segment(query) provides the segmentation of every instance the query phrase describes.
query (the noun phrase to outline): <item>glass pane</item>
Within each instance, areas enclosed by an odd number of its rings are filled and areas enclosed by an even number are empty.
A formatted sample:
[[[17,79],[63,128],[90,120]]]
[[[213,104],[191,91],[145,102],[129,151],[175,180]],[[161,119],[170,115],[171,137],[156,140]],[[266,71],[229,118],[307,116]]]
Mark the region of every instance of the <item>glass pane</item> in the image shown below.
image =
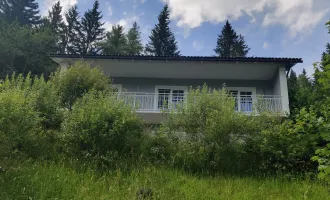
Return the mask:
[[[181,106],[184,104],[182,104],[184,100],[184,90],[173,90],[172,95],[172,99],[173,107],[176,108],[178,104],[179,105]]]
[[[252,97],[252,92],[240,92],[240,99],[241,111],[244,112],[252,112],[252,104],[253,106]]]
[[[168,109],[169,107],[169,98],[171,90],[169,89],[159,89],[158,92],[158,109]]]

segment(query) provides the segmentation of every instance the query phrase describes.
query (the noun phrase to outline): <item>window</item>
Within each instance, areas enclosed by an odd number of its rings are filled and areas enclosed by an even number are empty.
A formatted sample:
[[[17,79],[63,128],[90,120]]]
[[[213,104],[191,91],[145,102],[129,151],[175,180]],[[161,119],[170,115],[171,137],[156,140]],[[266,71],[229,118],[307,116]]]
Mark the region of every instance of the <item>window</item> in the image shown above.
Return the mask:
[[[113,91],[118,93],[118,94],[122,92],[122,85],[120,84],[112,84],[111,86],[113,89]]]
[[[184,100],[185,95],[187,92],[187,87],[181,86],[156,86],[156,103],[155,107],[158,109],[165,109],[174,108],[180,105],[181,106]]]
[[[239,88],[235,89],[230,87],[229,92],[235,99],[235,111],[246,112],[252,112],[253,110],[253,96],[255,96],[255,93],[256,89],[254,88]]]

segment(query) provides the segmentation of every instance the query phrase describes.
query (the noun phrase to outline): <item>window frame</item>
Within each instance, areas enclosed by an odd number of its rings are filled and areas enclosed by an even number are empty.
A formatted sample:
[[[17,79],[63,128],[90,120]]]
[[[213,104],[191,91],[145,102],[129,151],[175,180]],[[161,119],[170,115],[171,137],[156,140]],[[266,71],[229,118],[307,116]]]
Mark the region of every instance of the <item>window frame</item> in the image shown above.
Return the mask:
[[[253,112],[253,105],[257,102],[256,97],[256,87],[226,87],[226,89],[228,92],[232,91],[237,91],[238,93],[237,95],[238,99],[238,103],[237,101],[238,107],[238,112],[245,112],[249,113],[249,111],[242,111],[241,106],[241,92],[251,92],[252,94],[251,99],[252,97],[252,111],[250,112]]]
[[[162,110],[158,108],[158,99],[159,95],[157,94],[159,94],[158,90],[161,89],[168,89],[170,90],[169,99],[168,101],[172,103],[173,94],[173,90],[182,90],[184,91],[184,95],[185,97],[188,93],[188,86],[172,86],[160,85],[156,85],[155,88],[154,106],[154,109],[157,110]]]
[[[118,91],[118,95],[122,93],[122,84],[111,84],[111,87],[117,89]]]

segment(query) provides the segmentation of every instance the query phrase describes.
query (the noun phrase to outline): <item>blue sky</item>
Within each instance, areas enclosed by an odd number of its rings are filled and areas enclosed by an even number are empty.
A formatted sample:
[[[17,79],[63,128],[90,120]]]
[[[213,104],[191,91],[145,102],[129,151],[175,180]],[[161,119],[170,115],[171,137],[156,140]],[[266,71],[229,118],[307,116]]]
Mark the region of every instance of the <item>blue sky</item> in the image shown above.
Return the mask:
[[[243,35],[251,50],[248,56],[269,57],[302,57],[305,63],[297,65],[293,70],[300,72],[304,67],[310,76],[313,72],[313,63],[318,62],[325,47],[326,42],[330,42],[330,35],[325,27],[325,23],[330,20],[330,7],[329,0],[233,0],[225,0],[100,0],[105,26],[108,30],[115,24],[122,24],[127,31],[136,20],[141,28],[143,42],[146,43],[151,30],[157,22],[157,17],[164,4],[167,3],[171,10],[171,27],[176,36],[182,55],[195,56],[207,56],[214,55],[213,49],[215,48],[216,40],[226,19],[229,19],[235,30]],[[65,11],[73,5],[77,5],[81,14],[88,9],[92,7],[94,0],[60,0]],[[41,12],[46,15],[48,9],[58,0],[38,0]]]

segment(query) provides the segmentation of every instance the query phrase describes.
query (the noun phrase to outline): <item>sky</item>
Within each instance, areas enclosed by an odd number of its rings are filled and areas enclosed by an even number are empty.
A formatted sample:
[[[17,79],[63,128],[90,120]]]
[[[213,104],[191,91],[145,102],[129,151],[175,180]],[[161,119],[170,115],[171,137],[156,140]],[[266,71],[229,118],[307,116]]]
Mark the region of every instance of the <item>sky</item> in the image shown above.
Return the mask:
[[[320,61],[322,52],[325,50],[325,44],[330,41],[330,35],[326,28],[325,23],[330,20],[330,5],[329,0],[211,0],[99,0],[105,28],[110,31],[113,25],[118,24],[123,25],[127,32],[135,20],[140,27],[143,44],[147,43],[150,32],[157,22],[157,16],[165,4],[168,4],[171,12],[171,29],[175,34],[181,54],[185,56],[211,56],[215,55],[213,50],[216,45],[217,37],[221,30],[226,20],[229,20],[236,32],[243,35],[248,45],[251,49],[248,56],[263,57],[287,57],[302,58],[305,63],[294,66],[294,70],[299,73],[305,68],[308,74],[312,76],[313,70],[313,63]],[[77,5],[79,9],[80,15],[92,7],[94,0],[60,0],[63,9],[63,13],[73,5]],[[42,15],[46,15],[48,11],[57,0],[37,0],[41,11]]]

